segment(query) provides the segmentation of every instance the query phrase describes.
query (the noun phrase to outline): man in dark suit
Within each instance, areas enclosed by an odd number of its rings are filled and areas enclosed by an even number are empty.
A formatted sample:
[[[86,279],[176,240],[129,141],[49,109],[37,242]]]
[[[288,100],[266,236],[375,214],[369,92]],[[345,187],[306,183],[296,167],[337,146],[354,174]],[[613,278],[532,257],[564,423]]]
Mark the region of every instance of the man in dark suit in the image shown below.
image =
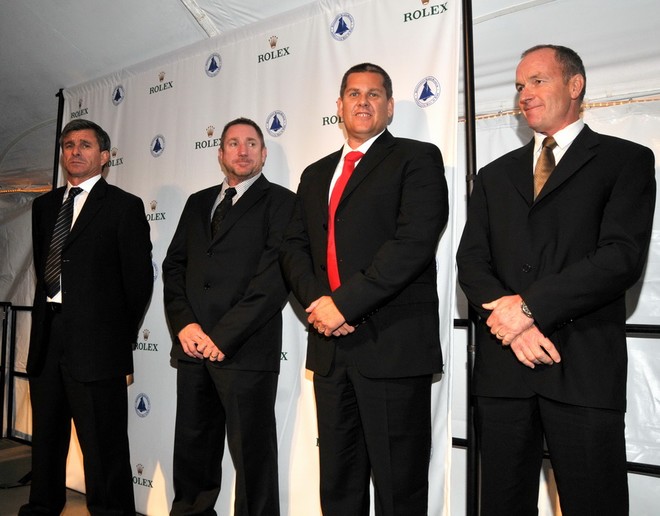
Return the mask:
[[[373,475],[376,498],[376,515],[427,515],[429,458],[431,446],[431,376],[442,371],[435,256],[438,239],[448,217],[448,198],[441,153],[435,145],[392,136],[385,128],[393,115],[392,80],[380,66],[364,62],[349,69],[343,77],[337,107],[348,137],[344,147],[311,165],[302,173],[296,207],[282,247],[281,264],[294,293],[307,311],[310,326],[306,367],[314,372],[319,439],[322,508],[325,516],[360,516],[369,514],[369,479]],[[345,163],[358,160],[354,173]]]
[[[280,359],[282,332],[281,312],[288,292],[280,271],[278,255],[283,233],[292,212],[295,197],[292,192],[268,181],[262,173],[267,153],[261,129],[252,119],[240,118],[228,123],[223,129],[218,157],[225,176],[223,183],[193,194],[187,202],[163,264],[165,305],[172,332],[176,336],[171,356],[177,363],[177,409],[174,450],[174,498],[171,515],[215,515],[214,507],[221,487],[225,429],[229,448],[237,472],[234,514],[238,516],[278,516],[279,509],[276,424],[274,410]]]
[[[649,244],[655,200],[654,156],[649,149],[625,140],[595,133],[578,117],[587,80],[580,56],[566,47],[542,44],[525,52],[515,74],[520,107],[535,135],[533,140],[482,169],[475,182],[467,221],[457,255],[460,284],[481,318],[477,328],[477,352],[473,380],[478,435],[482,461],[481,515],[537,515],[539,476],[545,438],[554,470],[562,511],[566,515],[627,515],[628,499],[624,420],[626,393],[625,291],[641,277]]]
[[[35,199],[32,212],[33,251],[37,282],[32,317],[32,326],[27,366],[33,414],[32,459],[32,481],[29,503],[21,508],[20,515],[59,515],[65,504],[65,473],[72,417],[83,454],[87,502],[90,514],[135,515],[127,429],[128,406],[126,376],[133,372],[132,345],[152,291],[153,275],[149,229],[142,200],[107,183],[101,174],[109,159],[110,139],[103,129],[91,121],[78,119],[67,123],[61,134],[62,166],[66,173],[67,185]]]

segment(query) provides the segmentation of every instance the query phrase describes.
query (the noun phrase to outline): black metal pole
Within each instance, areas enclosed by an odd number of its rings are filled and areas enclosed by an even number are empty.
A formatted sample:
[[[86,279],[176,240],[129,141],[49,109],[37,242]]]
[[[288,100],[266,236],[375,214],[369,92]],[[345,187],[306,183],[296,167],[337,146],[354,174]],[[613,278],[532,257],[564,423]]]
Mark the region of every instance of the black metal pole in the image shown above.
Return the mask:
[[[475,100],[473,40],[473,27],[472,4],[471,0],[463,0],[463,10],[462,14],[463,26],[463,59],[464,81],[465,117],[466,145],[466,172],[467,200],[468,204],[476,173],[476,123]],[[475,516],[479,515],[479,463],[478,446],[474,424],[474,409],[472,397],[471,380],[476,350],[475,337],[475,314],[471,313],[469,318],[467,350],[467,449],[466,488],[466,516]]]
[[[63,89],[60,89],[56,95],[58,98],[58,109],[56,129],[54,160],[52,182],[52,188],[54,189],[57,187],[59,174],[59,162],[60,148],[59,143],[64,113],[64,104]]]

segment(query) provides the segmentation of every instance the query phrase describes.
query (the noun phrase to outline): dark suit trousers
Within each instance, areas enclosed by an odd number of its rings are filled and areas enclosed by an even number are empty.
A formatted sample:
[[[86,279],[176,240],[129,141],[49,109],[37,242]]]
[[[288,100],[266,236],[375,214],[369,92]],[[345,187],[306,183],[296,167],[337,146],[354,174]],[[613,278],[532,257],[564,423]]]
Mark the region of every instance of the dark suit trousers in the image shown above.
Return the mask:
[[[77,435],[83,455],[87,506],[91,515],[134,515],[135,511],[127,429],[128,406],[126,380],[125,376],[94,382],[77,382],[67,371],[66,364],[61,362],[62,351],[66,345],[62,337],[63,323],[61,316],[50,312],[47,324],[51,324],[49,347],[44,367],[40,375],[29,377],[33,419],[32,458],[32,481],[30,493],[30,503],[21,510],[21,515],[38,514],[59,515],[65,504],[66,496],[66,461],[70,439],[72,417],[76,426]]]
[[[574,406],[536,396],[524,399],[476,397],[476,417],[478,438],[480,443],[482,473],[481,516],[525,516],[537,514],[540,469],[542,461],[544,436],[548,448],[560,499],[563,516],[624,516],[628,514],[627,471],[624,432],[624,414],[618,411]]]
[[[375,490],[375,512],[377,516],[427,516],[428,507],[428,472],[431,443],[431,375],[407,378],[370,379],[360,374],[351,357],[349,336],[342,342],[338,342],[333,366],[328,376],[314,375],[319,438],[321,501],[323,516],[369,516],[369,482],[372,474]]]
[[[226,427],[227,442],[236,472],[234,516],[279,516],[279,494],[276,423],[274,409],[278,377],[276,372],[244,371],[215,367],[205,360],[195,362],[179,360],[177,375],[177,409],[175,434],[173,476],[175,496],[170,514],[178,516],[189,515],[216,515],[214,507],[220,492],[222,477],[222,464]]]

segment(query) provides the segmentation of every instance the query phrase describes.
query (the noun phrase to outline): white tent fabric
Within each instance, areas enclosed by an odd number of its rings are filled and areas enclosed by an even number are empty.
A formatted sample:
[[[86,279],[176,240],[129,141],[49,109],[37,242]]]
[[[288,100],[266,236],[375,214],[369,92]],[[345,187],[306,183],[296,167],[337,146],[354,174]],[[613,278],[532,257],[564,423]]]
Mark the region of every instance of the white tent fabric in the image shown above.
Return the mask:
[[[660,33],[657,29],[658,4],[650,0],[635,0],[623,3],[612,0],[473,0],[476,102],[478,115],[477,142],[479,166],[522,144],[527,134],[522,120],[505,114],[515,107],[514,70],[521,51],[537,43],[560,43],[579,51],[587,68],[587,102],[637,98],[660,93]],[[1,6],[0,38],[11,37],[0,55],[3,70],[12,70],[12,80],[2,81],[0,98],[10,103],[3,110],[6,120],[23,120],[29,124],[0,137],[0,187],[8,178],[27,177],[36,185],[28,171],[37,169],[49,180],[55,121],[34,118],[35,105],[45,96],[50,103],[57,88],[75,85],[85,80],[199,40],[204,31],[195,26],[167,1],[137,4],[126,0],[90,4],[96,16],[106,23],[90,24],[89,10],[65,13],[71,6],[28,0]],[[659,465],[660,419],[660,369],[656,338],[630,338],[629,407],[627,426],[629,460]],[[16,225],[19,230],[9,230],[0,237],[2,272],[0,299],[30,305],[32,281],[29,271],[29,212],[23,195],[4,194],[0,211],[2,227]],[[588,109],[584,117],[594,129],[647,144],[659,155],[658,101]],[[450,390],[452,436],[465,438],[465,331],[456,329],[451,354],[450,387],[444,380],[439,384]],[[633,295],[632,324],[658,324],[658,271],[659,235],[655,230],[643,285]],[[218,27],[238,27],[264,17],[260,15],[276,3],[255,7],[255,0],[200,0],[196,1]],[[660,479],[631,474],[631,515],[656,515],[660,489]],[[445,514],[464,514],[465,451],[456,448],[451,457],[451,491],[445,494]],[[465,205],[463,147],[459,147],[452,173],[454,177],[452,250],[461,232]],[[382,42],[395,42],[406,54],[405,60],[420,60],[416,41],[383,28],[374,37],[374,60],[387,65],[380,57],[387,55]],[[403,0],[380,11],[423,13],[428,6],[444,5],[442,1]],[[280,147],[271,145],[268,169],[283,160],[290,169],[300,171],[306,158],[288,164]],[[558,514],[551,483],[542,495],[541,515]],[[63,64],[58,59],[66,35],[70,35],[75,58]],[[303,468],[314,468],[312,455],[301,449],[291,461]],[[400,124],[399,114],[408,110],[408,105],[399,103],[392,131],[400,135],[411,134]],[[300,73],[283,75],[282,88],[306,84]],[[310,4],[341,9],[347,2],[326,0],[312,2],[292,0],[296,5]],[[464,302],[458,288],[452,284],[449,289],[457,295],[455,317],[465,317]],[[29,414],[24,403],[16,412],[23,428],[29,427]],[[19,316],[19,339],[25,342],[29,316]],[[155,69],[164,58],[158,58],[125,71]],[[5,89],[14,84],[31,96],[26,101]],[[213,182],[215,165],[210,158],[201,171]],[[313,400],[304,396],[296,410],[313,411]],[[22,135],[5,154],[7,136]],[[159,482],[169,482],[166,471],[153,476]],[[145,438],[166,439],[167,429]],[[173,210],[167,209],[168,224],[175,224]],[[280,23],[274,17],[256,27]],[[64,79],[53,71],[59,68],[68,72]],[[37,81],[29,85],[24,80],[28,73]],[[395,78],[395,97],[402,90]],[[327,139],[328,148],[332,151],[335,139]],[[19,114],[10,109],[12,103],[19,105]],[[301,427],[299,433],[310,433],[314,429]],[[131,46],[133,35],[142,40]],[[309,380],[302,373],[300,385]],[[329,102],[337,98],[333,88]],[[29,19],[23,7],[34,14]],[[83,29],[90,33],[86,39],[81,33]],[[291,469],[295,475],[306,469]],[[292,5],[285,0],[277,5]],[[306,49],[313,56],[314,48]]]

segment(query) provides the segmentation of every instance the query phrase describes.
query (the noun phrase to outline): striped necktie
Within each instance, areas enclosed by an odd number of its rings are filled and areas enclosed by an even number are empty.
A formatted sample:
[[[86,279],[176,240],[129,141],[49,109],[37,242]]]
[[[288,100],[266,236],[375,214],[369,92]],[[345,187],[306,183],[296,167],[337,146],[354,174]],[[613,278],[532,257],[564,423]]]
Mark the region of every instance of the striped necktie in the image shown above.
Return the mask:
[[[60,281],[61,269],[61,255],[63,244],[69,234],[71,228],[73,217],[73,204],[75,196],[82,192],[82,188],[78,187],[74,187],[69,190],[68,197],[61,206],[51,240],[48,257],[46,264],[45,275],[46,289],[48,297],[53,298],[61,289]]]

